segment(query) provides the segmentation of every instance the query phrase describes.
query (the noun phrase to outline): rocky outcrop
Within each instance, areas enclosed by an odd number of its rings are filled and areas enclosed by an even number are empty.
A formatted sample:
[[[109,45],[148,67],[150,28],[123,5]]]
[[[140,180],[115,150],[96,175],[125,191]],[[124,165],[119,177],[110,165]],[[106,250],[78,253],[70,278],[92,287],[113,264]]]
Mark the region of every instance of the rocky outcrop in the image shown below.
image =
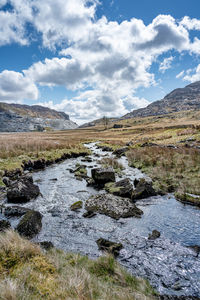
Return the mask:
[[[16,229],[20,235],[21,235],[27,238],[32,238],[39,233],[42,227],[42,216],[40,212],[31,210],[25,214],[19,223]]]
[[[162,115],[166,114],[180,111],[200,109],[200,81],[190,84],[183,88],[179,88],[174,90],[163,98],[162,100],[156,101],[147,106],[147,107],[132,111],[121,118],[122,119],[124,119],[136,117],[140,117],[153,116]]]
[[[136,187],[132,194],[131,199],[134,201],[141,199],[147,198],[152,196],[156,196],[157,194],[152,185],[152,182],[147,181],[143,178],[138,181],[136,180],[134,183]]]
[[[123,247],[124,246],[120,243],[113,242],[102,238],[101,238],[96,241],[96,242],[98,246],[99,250],[101,250],[109,253],[115,255],[113,256],[118,256],[120,251]]]
[[[99,195],[95,195],[86,200],[85,205],[85,209],[91,212],[96,212],[107,215],[115,219],[131,217],[140,217],[144,213],[139,209],[127,198],[123,198],[109,194],[101,194]]]
[[[114,195],[127,198],[131,198],[133,191],[133,186],[130,181],[130,179],[126,178],[115,183],[111,182],[112,183],[107,183],[105,186],[105,190],[110,193]]]
[[[12,181],[10,181],[8,187],[7,192],[7,196],[8,202],[15,203],[22,203],[30,201],[31,199],[35,199],[40,193],[39,187],[37,185],[33,184],[33,180],[31,176],[27,175],[29,176],[23,176],[16,180]]]
[[[54,130],[58,130],[73,129],[77,128],[77,124],[71,121],[68,115],[63,112],[58,112],[54,110],[41,106],[36,105],[32,106],[16,104],[12,104],[0,103],[0,132],[13,132],[42,131],[46,129],[46,128]]]

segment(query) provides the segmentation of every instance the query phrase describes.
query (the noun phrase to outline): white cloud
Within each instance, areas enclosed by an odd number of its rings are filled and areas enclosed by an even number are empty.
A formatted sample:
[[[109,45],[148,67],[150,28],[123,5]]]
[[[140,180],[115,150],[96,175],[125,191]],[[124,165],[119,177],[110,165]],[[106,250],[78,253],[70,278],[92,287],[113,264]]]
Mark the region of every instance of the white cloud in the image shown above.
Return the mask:
[[[184,70],[182,71],[178,74],[176,76],[177,80],[178,79],[184,76],[185,72]]]
[[[168,69],[172,68],[171,67],[172,61],[173,63],[174,57],[172,56],[169,57],[164,59],[161,63],[159,67],[159,71],[161,71],[163,73]]]
[[[24,81],[30,90],[28,94],[24,88],[24,98],[37,99],[36,84],[43,86],[64,86],[68,89],[76,91],[79,96],[64,100],[54,108],[63,109],[70,113],[76,120],[91,119],[97,118],[107,114],[116,116],[122,115],[132,109],[149,104],[146,100],[134,97],[135,92],[138,87],[148,87],[155,84],[155,79],[151,69],[152,63],[156,61],[160,55],[169,55],[168,51],[173,50],[180,53],[200,54],[200,41],[196,36],[192,42],[189,35],[189,30],[199,30],[200,20],[185,17],[179,22],[169,15],[158,15],[150,24],[145,25],[143,21],[135,18],[120,23],[115,21],[108,21],[105,16],[97,20],[95,14],[98,1],[94,0],[33,0],[8,0],[13,7],[11,12],[0,11],[0,45],[15,42],[23,45],[31,42],[31,38],[26,30],[26,23],[30,23],[42,39],[43,46],[55,51],[60,49],[59,58],[46,59],[42,62],[37,62],[21,73],[15,73],[23,80],[13,81],[20,86]],[[174,57],[165,57],[158,70],[164,72],[172,66]],[[196,74],[186,74],[185,78],[197,78]],[[23,94],[21,91],[17,97],[21,99]],[[54,105],[51,101],[45,105]],[[180,73],[177,78],[185,75]],[[9,2],[4,0],[2,4]]]
[[[28,99],[37,100],[38,98],[38,90],[35,84],[27,78],[22,75],[24,74],[12,71],[4,70],[4,71],[0,73],[0,100],[3,101],[10,101],[14,102],[23,100],[24,99]]]
[[[192,71],[193,70],[189,69],[186,76],[185,75],[183,79],[186,81],[192,82],[199,81],[200,81],[200,63],[194,70],[193,75],[192,73],[191,75]]]
[[[199,20],[195,18],[191,18],[193,19],[189,18],[191,17],[185,16],[180,23],[182,25],[189,30],[200,30],[200,20]]]

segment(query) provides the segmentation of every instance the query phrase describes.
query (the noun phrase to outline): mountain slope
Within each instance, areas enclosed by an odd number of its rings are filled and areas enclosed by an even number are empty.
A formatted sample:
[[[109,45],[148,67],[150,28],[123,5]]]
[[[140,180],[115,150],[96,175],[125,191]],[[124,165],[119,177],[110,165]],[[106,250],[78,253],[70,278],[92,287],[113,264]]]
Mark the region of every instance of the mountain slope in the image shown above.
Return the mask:
[[[186,86],[186,87],[173,90],[172,92],[167,95],[161,100],[156,101],[147,106],[147,107],[136,110],[133,111],[125,115],[121,118],[119,119],[124,119],[136,117],[143,117],[157,115],[161,115],[179,111],[200,109],[200,81],[198,81]]]
[[[69,115],[68,115],[63,112],[58,112],[54,110],[42,106],[36,105],[32,106],[26,105],[14,104],[0,103],[0,132],[15,132],[32,131],[37,130],[41,131],[47,128],[55,130],[73,129],[77,128],[77,124],[73,122],[69,119]]]

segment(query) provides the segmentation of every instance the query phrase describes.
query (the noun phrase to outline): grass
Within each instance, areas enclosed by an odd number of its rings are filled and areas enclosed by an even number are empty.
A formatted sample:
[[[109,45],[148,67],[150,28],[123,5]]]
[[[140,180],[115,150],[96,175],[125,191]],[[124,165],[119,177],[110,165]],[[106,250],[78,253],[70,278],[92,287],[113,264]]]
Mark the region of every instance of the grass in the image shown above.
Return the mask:
[[[124,300],[131,300],[142,299],[151,300],[156,299],[156,293],[146,280],[133,277],[118,264],[112,256],[103,256],[96,260],[91,260],[87,257],[76,254],[70,254],[54,248],[48,252],[44,253],[39,246],[34,244],[29,241],[22,238],[16,233],[12,231],[7,231],[0,234],[0,299],[7,300],[17,300],[28,299],[32,300],[45,299],[57,300],[61,299],[100,300],[109,300],[113,299]]]
[[[100,162],[103,167],[105,168],[112,167],[116,173],[120,174],[121,172],[124,168],[122,164],[118,162],[118,160],[114,158],[102,158]]]
[[[195,194],[200,195],[200,155],[199,150],[182,148],[178,149],[174,149],[158,147],[143,147],[130,150],[127,155],[128,156],[129,164],[134,167],[139,168],[147,174],[153,179],[154,183],[154,187],[158,190],[166,192],[171,192],[178,191],[184,193],[191,193]]]

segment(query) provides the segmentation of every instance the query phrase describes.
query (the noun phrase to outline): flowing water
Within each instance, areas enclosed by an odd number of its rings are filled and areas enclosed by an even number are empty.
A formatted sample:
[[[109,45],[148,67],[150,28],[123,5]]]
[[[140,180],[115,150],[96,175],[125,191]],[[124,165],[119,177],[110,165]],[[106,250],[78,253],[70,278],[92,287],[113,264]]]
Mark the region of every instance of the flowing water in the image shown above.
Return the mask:
[[[112,156],[112,154],[98,149],[95,143],[86,145],[92,152],[92,162],[82,162],[83,158],[69,159],[59,164],[49,167],[42,171],[33,174],[34,181],[39,185],[42,195],[35,200],[28,203],[22,206],[40,211],[43,215],[43,223],[42,232],[33,240],[38,241],[48,240],[52,241],[55,246],[67,251],[76,252],[87,255],[92,258],[98,257],[102,253],[97,248],[96,240],[102,237],[114,241],[118,241],[122,243],[124,247],[118,258],[119,262],[127,268],[132,274],[149,279],[150,283],[162,294],[168,294],[200,296],[200,259],[194,251],[187,246],[200,245],[200,228],[199,224],[200,216],[200,209],[192,206],[182,204],[175,200],[173,195],[151,197],[147,199],[138,201],[137,206],[143,210],[144,214],[141,219],[135,218],[131,218],[115,220],[107,216],[98,214],[90,220],[81,216],[84,212],[84,208],[77,212],[70,211],[70,205],[79,200],[85,201],[92,195],[99,193],[105,193],[105,191],[98,191],[91,187],[87,187],[85,180],[81,181],[77,180],[70,169],[75,169],[75,166],[78,162],[87,166],[88,175],[91,175],[91,168],[99,165],[99,160],[106,156]],[[140,178],[146,176],[137,169],[129,167],[125,156],[119,159],[125,168],[123,172],[122,178],[129,178],[132,182],[136,178]],[[155,229],[161,231],[161,237],[155,241],[151,241],[147,239],[149,233]],[[13,225],[17,224],[18,220],[13,220]]]

